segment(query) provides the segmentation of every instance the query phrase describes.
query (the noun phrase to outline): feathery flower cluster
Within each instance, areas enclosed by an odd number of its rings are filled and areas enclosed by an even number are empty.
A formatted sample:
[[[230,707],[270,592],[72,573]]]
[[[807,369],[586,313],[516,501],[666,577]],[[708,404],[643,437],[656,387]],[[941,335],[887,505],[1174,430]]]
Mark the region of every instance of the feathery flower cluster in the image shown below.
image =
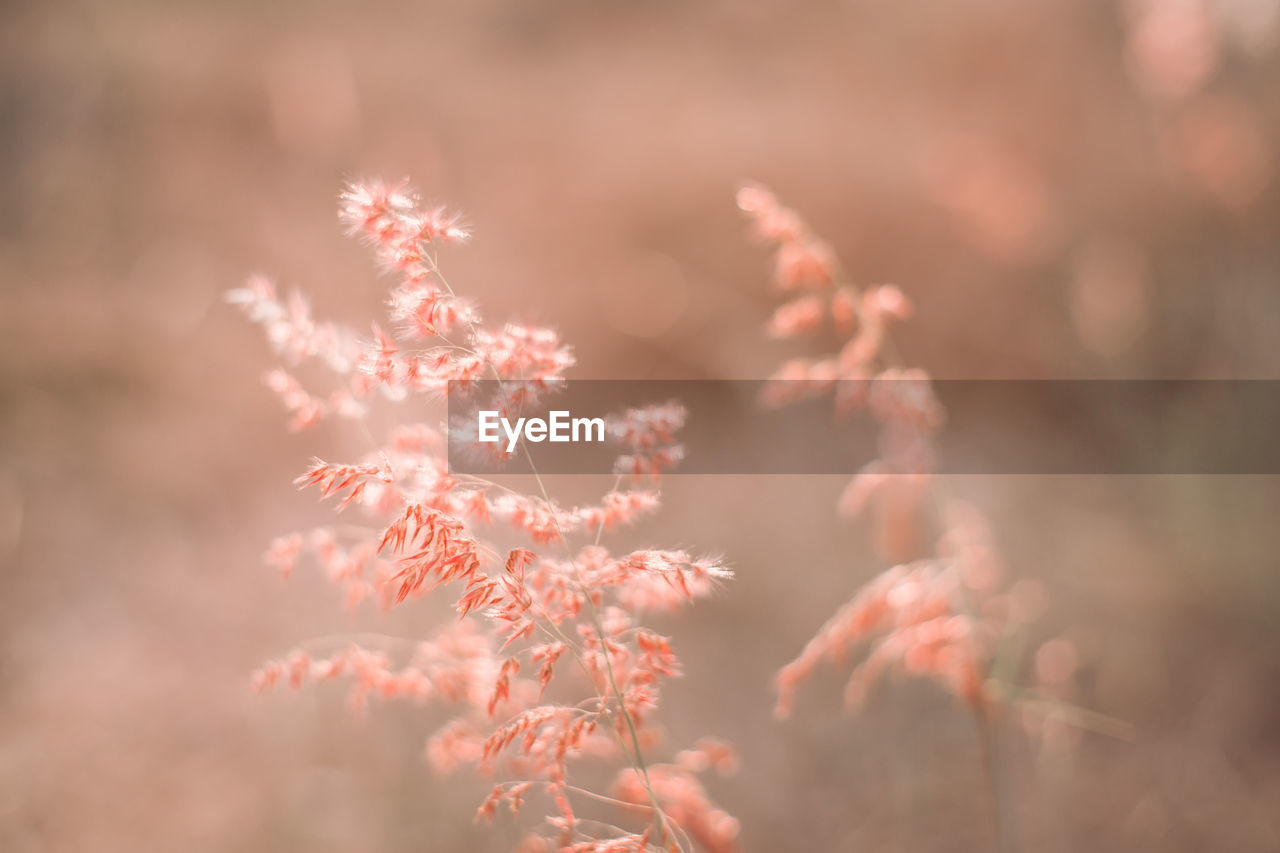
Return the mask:
[[[683,406],[673,400],[663,404],[629,410],[608,420],[609,430],[613,438],[629,451],[618,457],[614,465],[617,474],[629,476],[634,480],[646,478],[655,481],[659,480],[663,471],[675,467],[683,459],[683,449],[674,436],[684,426],[686,415]]]
[[[779,717],[791,712],[796,690],[824,660],[843,662],[861,645],[871,644],[871,651],[853,671],[844,696],[851,707],[861,702],[873,680],[888,671],[931,677],[978,712],[996,697],[988,678],[996,642],[1010,622],[1029,615],[1015,603],[1027,597],[1025,582],[1007,589],[984,518],[971,504],[942,498],[935,486],[933,437],[945,418],[925,371],[903,366],[888,335],[891,325],[912,315],[911,303],[896,285],[881,285],[862,290],[849,283],[826,244],[811,233],[803,219],[762,186],[749,185],[738,191],[738,206],[754,222],[757,234],[776,248],[776,285],[785,292],[801,292],[777,311],[767,327],[773,337],[788,337],[816,329],[827,321],[847,338],[837,354],[825,359],[788,361],[765,386],[764,403],[778,406],[806,396],[833,393],[839,413],[866,409],[880,426],[880,455],[853,478],[840,499],[839,510],[850,518],[873,513],[877,552],[893,566],[867,583],[812,638],[799,656],[777,674]],[[931,530],[937,539],[931,550],[925,544]]]
[[[737,758],[731,747],[720,741],[708,738],[699,741],[693,748],[679,752],[671,764],[654,765],[649,772],[650,783],[660,804],[676,825],[684,827],[690,838],[709,853],[731,853],[737,849],[738,821],[730,815],[714,806],[697,776],[711,767],[722,773],[733,773],[737,766]],[[617,798],[642,807],[645,803],[646,791],[642,780],[634,770],[628,769],[621,772],[615,781],[613,792]]]
[[[349,607],[373,597],[384,607],[396,606],[451,584],[460,620],[432,637],[367,648],[359,643],[314,653],[300,649],[262,667],[253,680],[259,689],[345,678],[358,710],[373,696],[449,703],[457,714],[430,738],[426,755],[440,773],[468,765],[499,780],[477,814],[492,819],[500,805],[517,813],[530,796],[543,799],[553,814],[527,838],[522,850],[693,850],[692,843],[714,852],[735,850],[736,820],[712,805],[695,774],[701,769],[731,765],[726,748],[711,742],[679,754],[675,764],[647,765],[641,750],[660,743],[653,718],[660,705],[662,681],[682,672],[669,638],[640,625],[639,613],[673,610],[710,593],[733,573],[717,559],[695,558],[682,551],[644,550],[617,556],[599,544],[604,532],[634,522],[659,507],[659,494],[651,488],[623,488],[624,476],[596,505],[565,507],[543,494],[523,495],[479,477],[450,473],[445,454],[444,411],[436,421],[401,425],[383,446],[352,463],[315,462],[296,482],[364,518],[365,526],[324,527],[277,538],[265,559],[285,577],[309,557],[344,589]],[[290,365],[314,359],[333,374],[340,389],[328,395],[312,394],[283,369],[269,374],[268,385],[282,396],[298,430],[329,416],[363,418],[375,390],[386,400],[430,403],[448,382],[455,393],[484,378],[498,381],[505,411],[561,386],[574,357],[553,331],[519,325],[484,327],[473,305],[457,297],[437,266],[437,247],[468,239],[457,217],[440,208],[425,210],[406,187],[374,183],[352,185],[342,196],[341,219],[371,246],[381,265],[399,278],[389,300],[392,333],[375,326],[369,338],[313,319],[305,301],[296,294],[282,301],[267,280],[257,277],[227,297],[266,329],[269,342]],[[613,421],[613,433],[626,454],[619,472],[654,479],[681,457],[675,436],[685,416],[678,403],[629,412]],[[585,791],[570,783],[573,762],[592,757],[622,763],[616,798]],[[611,801],[637,827],[629,831],[577,813]],[[512,536],[531,547],[498,545]],[[575,534],[595,541],[573,548]]]

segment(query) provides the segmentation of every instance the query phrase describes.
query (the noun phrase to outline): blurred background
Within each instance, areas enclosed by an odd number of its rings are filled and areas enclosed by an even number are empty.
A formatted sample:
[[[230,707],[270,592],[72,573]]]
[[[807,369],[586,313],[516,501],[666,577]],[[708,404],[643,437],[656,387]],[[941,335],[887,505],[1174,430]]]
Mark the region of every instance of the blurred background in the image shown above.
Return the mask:
[[[471,826],[483,781],[432,776],[421,755],[439,712],[384,704],[353,720],[338,688],[251,696],[253,668],[308,638],[364,628],[422,634],[441,609],[347,616],[337,592],[311,572],[282,583],[259,559],[271,537],[330,517],[289,483],[315,454],[343,459],[366,447],[340,424],[293,436],[261,376],[274,362],[259,334],[220,299],[255,270],[307,291],[319,314],[368,328],[390,285],[336,223],[336,195],[348,177],[409,175],[426,196],[464,209],[477,237],[444,259],[452,281],[491,316],[555,324],[578,351],[581,377],[756,378],[832,342],[771,343],[761,330],[774,305],[767,254],[747,238],[732,192],[747,177],[767,182],[829,238],[857,280],[898,282],[918,306],[897,337],[906,359],[944,377],[1280,377],[1280,4],[1275,0],[970,0],[938,4],[473,0],[467,3],[10,2],[0,12],[0,849],[7,851],[446,851],[511,849],[512,829]],[[1080,652],[1073,702],[1133,726],[1126,739],[1083,731],[1043,741],[1009,733],[1008,761],[1023,850],[1280,850],[1280,593],[1276,480],[1262,477],[952,478],[946,487],[987,510],[1010,574],[1043,582],[1047,605],[1033,642],[1066,635]],[[739,573],[718,598],[669,623],[689,675],[668,688],[665,713],[673,747],[710,732],[738,743],[742,772],[710,783],[715,797],[742,820],[744,850],[952,851],[992,849],[990,805],[971,719],[930,683],[884,684],[859,714],[840,709],[841,673],[829,669],[803,691],[791,721],[773,721],[771,676],[858,585],[880,570],[864,528],[835,518],[843,478],[672,477],[660,519],[622,540],[724,553]]]

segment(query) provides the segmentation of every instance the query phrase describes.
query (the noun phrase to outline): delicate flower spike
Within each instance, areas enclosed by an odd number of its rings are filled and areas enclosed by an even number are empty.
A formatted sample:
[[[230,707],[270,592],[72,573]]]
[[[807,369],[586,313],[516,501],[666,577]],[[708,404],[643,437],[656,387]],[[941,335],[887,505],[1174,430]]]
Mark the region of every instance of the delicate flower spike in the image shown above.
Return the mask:
[[[889,369],[876,376],[869,389],[868,402],[872,412],[881,423],[892,427],[909,426],[926,430],[934,430],[941,426],[944,420],[944,412],[934,393],[932,383],[927,373],[919,369]]]
[[[914,309],[911,303],[898,287],[891,285],[881,285],[869,291],[864,295],[862,309],[863,316],[875,320],[885,319],[900,320],[909,318],[912,314]]]
[[[288,578],[295,569],[304,545],[302,535],[294,533],[288,536],[274,539],[264,557],[264,561],[278,571],[282,577]]]
[[[227,292],[225,298],[228,303],[240,307],[253,323],[262,324],[279,319],[282,310],[276,294],[276,288],[270,279],[261,275],[253,275],[247,281],[244,286]]]
[[[760,235],[775,245],[775,280],[785,290],[809,291],[778,308],[766,329],[771,337],[786,337],[816,328],[829,315],[836,330],[848,337],[834,358],[787,361],[764,387],[763,402],[776,406],[834,389],[837,412],[867,411],[880,427],[880,458],[866,465],[846,488],[838,503],[841,513],[854,518],[871,514],[877,551],[898,564],[866,584],[816,633],[798,657],[777,673],[778,716],[790,713],[796,690],[824,659],[843,661],[862,643],[871,641],[870,655],[852,671],[846,690],[846,703],[858,705],[875,679],[888,669],[933,678],[977,710],[993,697],[985,682],[992,647],[1005,619],[1025,620],[1027,594],[999,592],[1003,576],[985,522],[972,506],[941,501],[933,494],[935,462],[933,435],[944,422],[944,411],[924,370],[903,367],[889,340],[889,327],[914,313],[909,298],[895,285],[879,285],[862,290],[838,278],[839,267],[828,245],[813,234],[803,220],[763,187],[749,184],[738,193],[738,203]],[[934,557],[920,558],[932,537],[924,533],[942,527]],[[1045,657],[1055,664],[1068,657],[1052,646]]]
[[[448,211],[444,206],[438,206],[419,214],[416,229],[418,237],[425,242],[463,243],[470,239],[472,233],[461,225],[462,219],[461,215]]]
[[[371,245],[379,261],[386,269],[398,272],[403,280],[402,286],[393,296],[393,318],[422,334],[434,335],[446,330],[460,319],[469,319],[469,309],[446,295],[432,279],[436,277],[436,262],[427,247],[435,243],[458,243],[466,240],[470,234],[458,225],[458,217],[447,214],[442,207],[423,212],[415,194],[405,184],[391,185],[378,181],[352,183],[340,196],[340,217],[352,233],[360,236]]]
[[[642,806],[650,801],[650,789],[672,822],[681,827],[702,849],[712,853],[735,853],[740,849],[737,842],[740,826],[737,820],[715,806],[695,773],[679,765],[665,764],[649,767],[646,781],[635,769],[622,772],[614,782],[614,794],[620,799]]]
[[[961,501],[949,501],[943,508],[944,531],[937,547],[939,555],[953,559],[957,569],[967,586],[974,591],[994,591],[1004,578],[1004,571],[992,539],[990,527],[984,516],[973,504]]]
[[[346,495],[339,505],[339,509],[345,508],[362,497],[367,487],[372,483],[384,484],[395,482],[390,472],[378,464],[336,465],[315,459],[311,468],[294,482],[301,488],[320,487],[323,499],[334,496]]]
[[[699,739],[692,747],[677,754],[676,763],[694,772],[700,773],[712,768],[722,775],[734,774],[740,765],[737,752],[729,742],[713,737],[705,737]]]
[[[318,423],[326,411],[324,403],[305,391],[297,379],[282,369],[277,369],[268,373],[265,380],[269,388],[280,396],[286,407],[293,414],[288,427],[293,431],[300,431]]]
[[[858,295],[853,288],[845,286],[837,289],[831,296],[829,308],[833,322],[837,330],[846,334],[854,331],[858,324],[860,307]]]
[[[492,510],[495,517],[506,521],[529,536],[536,544],[545,545],[561,541],[567,531],[565,523],[570,516],[554,504],[549,505],[543,500],[528,496],[510,493],[505,493],[495,497],[492,502]]]
[[[327,659],[315,660],[301,651],[296,651],[284,660],[269,662],[256,672],[253,681],[256,690],[270,689],[283,681],[296,690],[307,682],[320,682],[344,676],[351,681],[349,702],[355,712],[364,712],[369,695],[385,698],[409,698],[421,701],[433,695],[433,687],[430,680],[423,672],[412,666],[396,669],[391,666],[387,656],[380,652],[374,652],[353,645]]]
[[[870,682],[887,667],[896,663],[912,674],[933,676],[964,701],[972,703],[984,701],[985,695],[979,672],[980,648],[969,618],[961,610],[958,579],[953,571],[930,561],[918,565],[893,567],[866,586],[821,628],[798,657],[779,672],[777,679],[779,697],[776,713],[781,718],[790,714],[797,686],[809,678],[820,660],[844,661],[852,648],[867,639],[879,637],[868,660],[853,672],[846,695],[850,705],[860,703]]]
[[[634,523],[637,519],[656,510],[659,505],[659,495],[655,491],[643,489],[624,491],[613,491],[604,496],[599,506],[579,508],[574,511],[575,517],[570,526],[576,529],[579,525],[588,532],[594,533],[602,528],[607,531],[623,525]]]
[[[314,321],[307,301],[296,291],[284,300],[280,299],[273,284],[263,276],[252,276],[244,286],[226,293],[226,300],[244,311],[251,321],[263,327],[271,347],[292,365],[310,358],[318,358],[337,374],[344,375],[351,372],[360,354],[360,343],[354,334],[333,324]]]
[[[781,205],[775,195],[769,190],[758,184],[746,184],[737,193],[738,208],[755,221],[759,236],[768,241],[782,243],[798,239],[807,231],[807,227],[796,212]]]
[[[377,238],[396,227],[403,217],[410,215],[416,207],[416,198],[405,182],[392,185],[379,180],[350,183],[340,195],[340,218],[352,229],[352,233],[359,234],[371,239]]]
[[[685,408],[674,400],[663,404],[631,409],[606,418],[610,436],[631,452],[622,454],[615,462],[614,472],[637,479],[658,480],[662,473],[676,466],[683,458],[683,447],[676,442],[675,435],[684,425],[687,415]]]
[[[836,383],[837,372],[835,362],[831,360],[814,362],[802,359],[792,359],[784,363],[762,386],[759,397],[760,404],[766,407],[776,408],[829,393]]]
[[[672,610],[707,594],[732,574],[721,562],[653,548],[617,558],[600,544],[606,532],[637,522],[660,505],[655,490],[616,486],[599,499],[574,507],[451,470],[446,453],[461,428],[447,419],[445,389],[474,399],[484,380],[501,379],[500,409],[520,408],[562,388],[574,352],[550,329],[525,324],[485,325],[471,302],[457,296],[438,268],[437,248],[468,238],[457,216],[441,208],[424,207],[407,185],[371,181],[352,184],[341,194],[340,217],[370,247],[382,269],[397,277],[388,301],[390,320],[363,335],[316,319],[300,294],[281,298],[269,280],[257,276],[226,297],[265,329],[269,342],[288,365],[312,358],[332,374],[336,387],[277,368],[267,384],[281,396],[297,429],[334,415],[368,422],[372,406],[412,404],[413,417],[366,457],[342,465],[316,459],[296,483],[358,514],[352,523],[276,538],[267,549],[265,561],[286,577],[305,559],[341,588],[350,609],[373,597],[384,610],[452,583],[456,617],[427,640],[368,635],[376,649],[354,644],[333,654],[310,650],[333,642],[322,639],[262,667],[253,678],[257,689],[341,679],[349,684],[352,709],[363,712],[371,697],[429,700],[451,707],[454,715],[428,739],[426,757],[438,773],[468,767],[495,779],[475,816],[485,822],[506,809],[516,816],[531,793],[546,799],[552,813],[520,847],[525,851],[687,851],[686,833],[710,851],[728,851],[737,821],[710,805],[685,768],[691,761],[720,766],[728,761],[703,744],[681,752],[660,799],[647,797],[641,809],[618,802],[626,829],[576,816],[574,798],[611,799],[573,785],[577,764],[588,759],[644,768],[644,754],[661,747],[661,728],[656,722],[664,681],[683,672],[671,638],[640,624],[641,611]],[[655,477],[678,461],[683,451],[674,439],[686,415],[677,403],[630,411],[614,423],[631,473]],[[556,549],[555,556],[538,555],[523,545]]]
[[[768,334],[772,337],[781,339],[792,337],[815,330],[822,324],[826,310],[826,304],[822,298],[814,295],[799,298],[780,307],[769,321]]]
[[[796,212],[781,205],[771,191],[750,183],[739,190],[737,200],[739,208],[754,221],[758,235],[777,246],[775,261],[775,281],[782,290],[825,290],[833,285],[837,270],[834,252],[828,244],[816,237]]]
[[[658,481],[663,473],[677,466],[684,459],[684,450],[680,444],[669,447],[655,449],[647,453],[633,454],[624,454],[615,461],[614,470],[617,474],[631,477],[635,481],[643,480]]]
[[[786,290],[809,289],[823,289],[833,285],[835,273],[835,256],[829,245],[815,239],[787,241],[779,248],[776,260],[775,279],[780,288]]]
[[[554,642],[535,647],[532,651],[532,660],[541,663],[538,680],[540,693],[546,690],[554,674],[555,665],[568,647],[563,642]]]
[[[425,277],[408,279],[392,292],[389,302],[391,318],[403,333],[418,339],[449,335],[458,327],[478,323],[480,318],[474,308],[466,301],[452,296]]]
[[[455,580],[472,581],[480,567],[478,543],[466,533],[463,522],[435,509],[416,504],[408,507],[384,532],[379,552],[387,551],[399,555],[401,570],[393,579],[402,582],[394,601],[399,604],[409,595],[418,591],[429,578],[439,585]]]
[[[842,493],[838,503],[838,508],[841,515],[850,518],[856,518],[863,514],[866,508],[890,481],[891,476],[884,461],[876,461],[869,464],[856,474]]]
[[[571,349],[562,344],[557,334],[552,330],[507,323],[499,333],[480,331],[475,342],[477,350],[500,378],[525,381],[529,389],[537,390],[558,387],[563,380],[563,374],[576,363]],[[515,405],[520,401],[512,401],[510,405]],[[506,393],[512,393],[509,385]]]
[[[460,217],[447,213],[442,206],[426,211],[420,209],[418,198],[406,182],[394,185],[379,181],[351,183],[340,197],[340,217],[350,228],[352,233],[362,235],[380,251],[414,253],[405,247],[413,242],[463,242],[471,235],[458,224]]]

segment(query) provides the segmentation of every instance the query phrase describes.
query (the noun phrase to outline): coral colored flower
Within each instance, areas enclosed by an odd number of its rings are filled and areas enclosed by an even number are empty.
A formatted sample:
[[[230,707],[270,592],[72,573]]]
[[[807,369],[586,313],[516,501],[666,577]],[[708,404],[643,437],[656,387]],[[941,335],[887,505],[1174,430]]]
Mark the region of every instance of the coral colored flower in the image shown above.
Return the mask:
[[[880,457],[861,468],[838,500],[841,514],[851,517],[870,516],[878,555],[894,565],[866,582],[816,633],[796,658],[779,671],[777,715],[786,716],[793,708],[796,691],[824,661],[841,663],[868,649],[849,677],[845,692],[846,704],[858,705],[881,674],[892,671],[933,679],[976,710],[994,699],[987,682],[993,649],[1011,614],[1026,610],[1022,587],[1002,590],[1003,574],[984,519],[972,505],[942,499],[935,493],[933,437],[946,420],[927,372],[903,366],[889,339],[889,326],[912,315],[910,299],[894,284],[861,289],[837,278],[838,265],[801,217],[761,186],[749,184],[738,193],[738,205],[775,249],[775,282],[783,289],[823,290],[795,298],[778,309],[766,329],[771,337],[785,337],[819,328],[828,315],[835,329],[848,337],[833,358],[787,360],[766,384],[762,401],[778,406],[832,390],[839,413],[865,412],[878,423]],[[1036,656],[1042,678],[1065,677],[1074,660],[1064,645],[1046,644]]]
[[[264,329],[273,348],[289,366],[309,361],[329,370],[330,389],[279,368],[268,374],[268,385],[283,401],[297,430],[333,416],[368,423],[372,407],[412,405],[413,415],[372,452],[350,462],[315,460],[295,483],[346,510],[351,523],[281,536],[272,542],[264,559],[285,577],[310,561],[341,589],[349,608],[373,598],[383,607],[412,606],[416,598],[447,588],[458,618],[422,639],[362,637],[360,642],[315,641],[261,667],[252,680],[256,689],[344,681],[353,710],[363,711],[372,699],[402,699],[446,705],[454,715],[427,740],[426,758],[439,773],[466,768],[497,778],[475,816],[491,820],[503,809],[519,815],[527,797],[538,793],[552,811],[521,849],[599,851],[677,849],[686,836],[722,846],[737,830],[733,818],[704,804],[676,770],[647,779],[643,754],[661,742],[657,718],[664,681],[683,672],[672,639],[641,624],[641,611],[675,610],[707,594],[733,574],[720,562],[672,550],[649,549],[616,556],[604,546],[604,534],[654,512],[661,500],[656,489],[615,487],[582,507],[561,505],[542,492],[528,495],[477,477],[452,474],[446,460],[444,389],[473,393],[482,380],[499,380],[502,411],[536,401],[562,387],[574,354],[551,329],[519,324],[486,325],[471,303],[457,296],[437,268],[437,249],[469,238],[457,215],[422,205],[406,186],[367,181],[349,186],[341,196],[340,219],[371,248],[380,266],[396,279],[388,302],[389,324],[370,324],[367,336],[316,319],[300,294],[281,300],[269,281],[257,276],[227,297]],[[612,422],[627,474],[655,479],[683,453],[675,438],[686,413],[673,402],[627,412]],[[571,784],[580,762],[605,761],[633,772],[650,809],[625,809],[618,819],[633,825],[625,830],[577,819],[573,799],[592,796]],[[655,782],[666,792],[660,801],[648,792]]]

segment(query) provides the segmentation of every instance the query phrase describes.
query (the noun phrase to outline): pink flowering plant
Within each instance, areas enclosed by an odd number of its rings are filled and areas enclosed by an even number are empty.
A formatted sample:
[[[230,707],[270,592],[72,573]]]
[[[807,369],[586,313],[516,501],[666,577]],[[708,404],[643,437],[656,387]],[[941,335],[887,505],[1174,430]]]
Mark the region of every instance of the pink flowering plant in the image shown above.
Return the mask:
[[[751,183],[738,191],[738,206],[754,226],[756,237],[774,249],[774,284],[789,299],[777,308],[766,327],[771,338],[791,339],[829,326],[844,339],[833,356],[787,360],[765,386],[762,403],[778,407],[809,396],[832,395],[838,415],[867,411],[879,427],[879,457],[867,463],[844,489],[837,509],[849,519],[871,515],[875,551],[886,568],[857,589],[776,676],[778,718],[792,714],[798,689],[825,662],[841,664],[861,654],[846,683],[845,705],[859,707],[878,678],[891,674],[932,679],[960,701],[974,719],[992,792],[998,850],[1016,848],[1012,809],[1004,802],[1008,783],[999,749],[1001,720],[1013,709],[1033,734],[1062,736],[1087,727],[1113,735],[1127,733],[1124,725],[1068,704],[1079,654],[1066,636],[1049,639],[1035,650],[1031,687],[1014,684],[1013,638],[1040,614],[1045,594],[1034,581],[1010,582],[995,549],[989,525],[976,505],[947,495],[938,475],[934,437],[946,419],[926,371],[905,365],[890,336],[892,325],[912,316],[912,304],[898,287],[887,283],[860,289],[840,267],[834,252],[793,209],[786,207],[767,188]]]
[[[709,737],[657,764],[648,760],[660,747],[658,716],[663,681],[682,672],[670,639],[642,624],[642,614],[672,612],[712,592],[733,574],[722,562],[671,549],[614,554],[603,544],[606,532],[650,515],[659,506],[658,475],[681,458],[676,436],[684,415],[676,403],[623,412],[609,423],[620,450],[615,485],[592,506],[565,506],[555,500],[534,467],[535,494],[525,494],[483,477],[452,472],[447,459],[449,428],[442,398],[489,379],[501,390],[493,405],[505,413],[561,386],[575,358],[553,330],[514,324],[488,326],[472,303],[459,296],[440,271],[438,252],[470,238],[458,217],[441,208],[425,208],[407,187],[370,182],[351,185],[341,197],[341,219],[372,248],[380,266],[397,280],[389,298],[389,324],[365,334],[315,319],[300,294],[281,298],[268,280],[256,277],[227,297],[261,327],[285,365],[266,376],[299,431],[327,418],[351,419],[368,429],[370,406],[403,404],[401,411],[436,411],[432,419],[400,422],[378,448],[352,463],[315,460],[296,482],[360,521],[286,535],[271,543],[265,559],[286,576],[304,559],[323,567],[353,606],[371,597],[385,608],[406,606],[431,593],[452,595],[458,616],[427,637],[385,643],[341,642],[321,651],[314,642],[263,666],[253,680],[258,689],[344,679],[357,710],[372,696],[444,703],[454,717],[431,736],[426,754],[439,773],[469,767],[493,779],[491,792],[478,807],[478,819],[492,819],[501,808],[518,814],[527,799],[537,797],[547,816],[529,827],[521,851],[736,851],[738,821],[712,803],[698,774],[732,770],[736,760],[729,745]],[[608,791],[578,786],[574,767],[586,760],[613,762],[618,772]],[[324,393],[303,386],[294,368],[310,360],[331,377]]]
[[[390,324],[365,335],[314,319],[301,295],[281,299],[267,279],[254,278],[228,297],[262,327],[286,365],[266,376],[300,431],[326,418],[351,418],[371,433],[368,416],[375,402],[436,415],[398,424],[376,450],[349,464],[315,460],[296,482],[364,519],[360,525],[325,526],[275,539],[265,558],[286,577],[304,557],[324,568],[354,607],[371,597],[383,608],[407,606],[442,587],[451,587],[457,617],[426,637],[382,643],[343,642],[318,653],[314,642],[267,664],[254,676],[258,689],[345,678],[357,711],[373,696],[445,703],[454,715],[429,738],[428,760],[442,774],[467,766],[494,780],[476,818],[493,819],[501,808],[519,816],[527,798],[546,808],[521,841],[521,851],[736,851],[739,822],[712,802],[699,774],[734,770],[737,758],[727,743],[706,737],[660,764],[647,760],[662,747],[658,715],[663,681],[682,673],[670,639],[643,625],[643,614],[669,613],[710,594],[733,573],[720,561],[670,549],[615,554],[603,544],[608,531],[635,523],[658,508],[660,476],[683,459],[678,436],[687,414],[676,401],[611,416],[607,432],[618,448],[612,487],[595,504],[569,507],[554,500],[525,443],[485,447],[467,418],[450,419],[443,400],[470,396],[504,419],[562,388],[575,359],[553,330],[520,325],[489,326],[443,277],[437,251],[470,238],[455,214],[424,206],[402,185],[354,184],[342,195],[341,218],[397,280],[389,298]],[[1036,584],[1007,580],[984,517],[972,504],[947,496],[937,474],[934,437],[946,418],[926,372],[905,366],[890,337],[892,325],[912,316],[911,301],[893,284],[858,288],[841,269],[830,246],[764,187],[747,185],[737,203],[775,253],[774,283],[788,298],[767,323],[769,336],[786,340],[830,325],[844,340],[831,357],[788,360],[764,386],[763,402],[774,406],[831,393],[838,413],[868,412],[879,428],[879,455],[854,476],[838,503],[845,516],[871,515],[877,556],[887,567],[855,591],[776,678],[778,717],[792,714],[798,689],[823,664],[863,655],[846,682],[846,705],[860,706],[878,678],[891,673],[930,678],[959,700],[975,721],[992,789],[999,849],[1013,849],[1016,839],[999,752],[1000,724],[1012,709],[1037,734],[1068,723],[1117,733],[1116,723],[1067,705],[1078,653],[1064,636],[1046,641],[1034,653],[1034,685],[1013,687],[1010,639],[1037,616],[1045,596]],[[531,494],[449,465],[451,447],[493,458],[514,454],[526,462],[536,488]],[[615,778],[605,791],[581,786],[575,769],[585,760],[613,763]],[[334,387],[324,394],[307,389],[290,370],[307,360],[321,364]]]

